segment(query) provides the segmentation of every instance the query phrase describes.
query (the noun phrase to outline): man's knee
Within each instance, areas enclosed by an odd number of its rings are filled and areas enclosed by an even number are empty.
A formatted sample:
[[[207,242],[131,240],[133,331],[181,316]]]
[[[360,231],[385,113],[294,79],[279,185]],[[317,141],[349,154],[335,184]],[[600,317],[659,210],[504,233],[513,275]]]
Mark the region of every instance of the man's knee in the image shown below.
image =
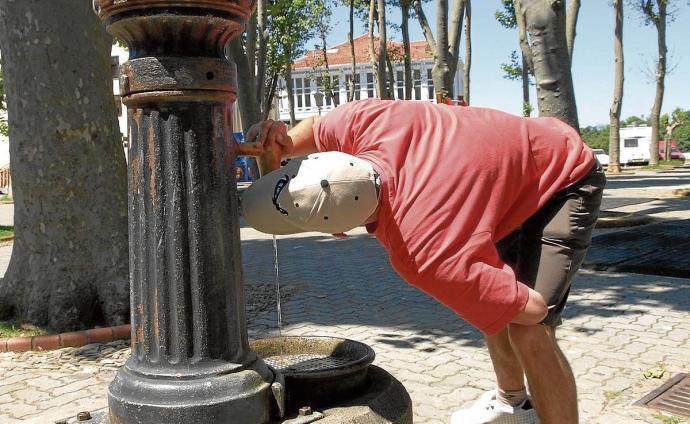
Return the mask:
[[[551,350],[556,347],[555,330],[552,326],[538,324],[536,325],[528,325],[510,324],[509,329],[509,335],[511,343],[519,352],[524,353],[533,354],[544,351]]]

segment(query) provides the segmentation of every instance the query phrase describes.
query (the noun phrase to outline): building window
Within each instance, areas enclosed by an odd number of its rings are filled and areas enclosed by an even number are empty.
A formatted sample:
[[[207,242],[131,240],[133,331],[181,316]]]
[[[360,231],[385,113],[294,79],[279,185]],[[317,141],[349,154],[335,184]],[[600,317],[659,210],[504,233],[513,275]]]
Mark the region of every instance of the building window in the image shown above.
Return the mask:
[[[303,106],[303,95],[302,78],[298,78],[294,80],[295,99],[296,97],[295,105],[296,103],[296,108],[302,108]]]
[[[404,83],[405,85],[404,76],[404,72],[402,71],[397,71],[397,77],[396,81],[397,91],[397,98],[400,99],[405,99],[405,90]]]
[[[361,98],[361,93],[360,74],[356,74],[355,76],[354,89],[354,99],[356,100],[360,100]],[[352,75],[348,74],[346,78],[348,91],[352,83]]]
[[[294,81],[295,92],[294,94],[296,101],[296,109],[311,108],[311,95],[310,80],[307,78],[295,78]]]
[[[427,69],[427,79],[428,95],[428,99],[433,100],[435,99],[435,95],[434,84],[432,76],[432,71],[431,69]]]
[[[414,95],[414,99],[417,100],[421,100],[421,96],[422,92],[421,87],[421,70],[417,69],[418,70],[413,70],[413,79]]]
[[[367,94],[368,98],[371,98],[375,97],[374,81],[374,77],[373,73],[368,73],[366,74],[367,82]]]

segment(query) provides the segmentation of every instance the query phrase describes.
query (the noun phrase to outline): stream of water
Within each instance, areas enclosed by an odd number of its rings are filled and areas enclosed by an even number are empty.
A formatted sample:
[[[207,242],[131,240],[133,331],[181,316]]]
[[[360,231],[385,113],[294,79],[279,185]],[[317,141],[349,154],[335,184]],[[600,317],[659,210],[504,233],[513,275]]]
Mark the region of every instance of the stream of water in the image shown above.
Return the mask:
[[[282,321],[281,298],[279,272],[278,249],[276,236],[273,234],[273,247],[274,257],[273,255],[274,263],[276,290],[278,326],[278,336],[282,338]]]

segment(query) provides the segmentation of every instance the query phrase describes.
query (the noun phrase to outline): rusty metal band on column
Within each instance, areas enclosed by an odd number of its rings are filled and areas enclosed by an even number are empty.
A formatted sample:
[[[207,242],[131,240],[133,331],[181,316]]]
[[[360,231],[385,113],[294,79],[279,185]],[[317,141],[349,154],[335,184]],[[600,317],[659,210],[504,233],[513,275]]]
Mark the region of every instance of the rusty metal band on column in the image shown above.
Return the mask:
[[[274,375],[248,347],[233,164],[235,155],[231,124],[231,105],[236,95],[235,67],[223,57],[223,44],[240,32],[254,5],[252,0],[96,0],[95,7],[112,33],[128,42],[131,58],[122,68],[121,93],[129,111],[129,221],[132,318],[132,355],[108,388],[111,420],[116,423],[267,422],[271,408],[270,385]]]

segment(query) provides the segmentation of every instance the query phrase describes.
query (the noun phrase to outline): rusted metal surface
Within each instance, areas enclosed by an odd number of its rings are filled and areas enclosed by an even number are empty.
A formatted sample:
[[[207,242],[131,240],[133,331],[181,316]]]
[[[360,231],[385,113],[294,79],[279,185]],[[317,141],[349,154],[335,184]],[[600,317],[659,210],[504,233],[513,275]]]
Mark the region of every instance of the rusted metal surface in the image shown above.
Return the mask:
[[[251,346],[266,362],[281,373],[285,380],[286,411],[288,415],[307,405],[314,407],[322,407],[346,401],[366,391],[369,385],[368,370],[375,357],[374,351],[367,345],[353,340],[329,337],[280,337],[252,341]]]
[[[660,410],[685,417],[690,417],[690,375],[682,373],[675,376],[667,382],[633,404],[653,409]]]
[[[248,348],[240,255],[239,230],[233,165],[235,150],[231,124],[231,106],[236,96],[236,70],[223,56],[223,44],[242,29],[254,1],[222,1],[98,0],[96,8],[111,32],[128,42],[131,60],[124,65],[120,82],[124,102],[129,108],[129,226],[133,340],[131,356],[109,387],[110,419],[115,423],[228,423],[263,423],[271,418],[273,372]]]

